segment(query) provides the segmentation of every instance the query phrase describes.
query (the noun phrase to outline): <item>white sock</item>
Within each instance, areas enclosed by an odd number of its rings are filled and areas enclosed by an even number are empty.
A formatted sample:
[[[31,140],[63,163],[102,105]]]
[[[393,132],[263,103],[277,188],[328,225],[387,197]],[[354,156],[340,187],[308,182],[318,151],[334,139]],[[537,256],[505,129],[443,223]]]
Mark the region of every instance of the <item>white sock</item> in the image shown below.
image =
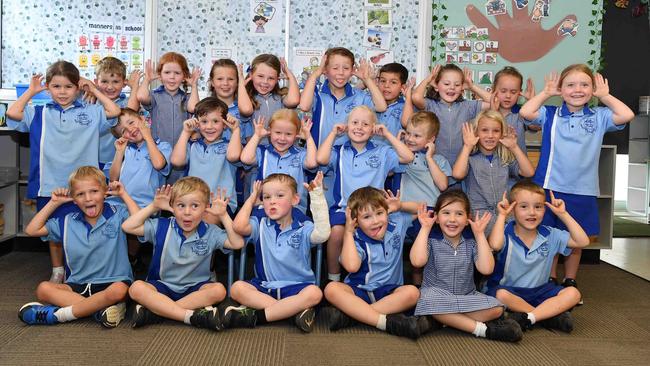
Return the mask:
[[[191,316],[192,316],[194,311],[190,310],[186,310],[184,321],[185,324],[190,325],[191,325],[190,320]]]
[[[378,329],[384,331],[386,330],[386,315],[384,314],[380,314],[379,317],[376,327]]]
[[[341,278],[341,274],[339,273],[328,273],[328,280],[335,282],[340,282]]]
[[[471,333],[473,334],[477,337],[481,337],[485,338],[486,336],[487,327],[485,323],[477,321],[476,324],[475,330]]]
[[[536,318],[534,314],[529,312],[528,314],[527,312],[527,316],[532,325],[536,323]]]
[[[54,315],[57,319],[60,322],[66,322],[78,319],[73,315],[72,308],[72,306],[66,306],[68,307],[63,307],[58,309],[54,314]]]

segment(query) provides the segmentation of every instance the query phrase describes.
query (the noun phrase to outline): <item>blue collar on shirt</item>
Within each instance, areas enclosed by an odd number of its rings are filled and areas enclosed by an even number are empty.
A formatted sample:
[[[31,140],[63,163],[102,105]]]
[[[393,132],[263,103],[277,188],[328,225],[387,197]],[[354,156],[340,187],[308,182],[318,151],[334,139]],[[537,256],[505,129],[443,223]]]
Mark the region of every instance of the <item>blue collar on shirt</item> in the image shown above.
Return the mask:
[[[512,106],[511,111],[512,114],[516,114],[519,113],[520,109],[521,109],[521,105],[520,104],[516,104]]]
[[[47,107],[53,108],[59,111],[64,111],[64,109],[57,103],[53,101],[48,101],[46,104]],[[75,99],[71,105],[71,106],[76,108],[85,106],[84,105],[84,103],[78,98],[79,99]]]
[[[273,145],[269,144],[266,148],[268,152],[269,152],[279,157],[280,157],[279,153],[276,150]],[[291,146],[288,150],[288,152],[292,155],[297,153],[300,151],[295,146]]]
[[[79,221],[84,224],[89,232],[92,228],[92,224],[88,223],[82,210],[77,206],[76,209],[77,211],[72,215],[72,219]],[[110,219],[115,213],[115,207],[106,202],[104,202],[102,213],[103,218],[104,217],[105,221]],[[98,220],[96,224],[100,222]]]
[[[139,148],[138,144],[133,142],[129,142],[127,145],[127,147],[135,149],[137,149]],[[158,138],[154,138],[154,142],[157,146],[159,144],[161,140]],[[142,143],[146,142],[143,139]],[[141,144],[140,146],[142,146]]]
[[[117,101],[122,100],[127,98],[126,94],[124,93],[120,93],[120,94],[116,100],[114,101]]]
[[[154,93],[159,93],[166,92],[163,85],[161,85],[153,90],[151,91]],[[177,93],[181,94],[182,97],[184,97],[186,93],[185,92],[180,86],[177,92]]]
[[[558,113],[560,117],[566,117],[572,115],[577,112],[573,113],[569,111],[565,101],[563,102],[561,107]],[[585,105],[582,110],[582,115],[593,115],[595,112],[586,105]]]
[[[326,80],[323,85],[320,91],[328,94],[334,97],[329,86],[329,80]],[[345,93],[345,97],[348,97],[353,95],[352,90],[353,92],[353,89],[349,82],[347,83],[346,83],[344,87]],[[336,96],[335,99],[337,99]]]
[[[371,244],[381,244],[383,247],[384,241],[384,240],[386,234],[384,236],[381,240],[374,239],[370,237],[364,232],[359,228],[357,228],[355,232],[356,237],[361,240],[365,242],[367,242]],[[393,223],[388,222],[386,233],[392,232],[395,230],[395,225],[391,224]]]
[[[202,137],[199,138],[199,139],[194,142],[201,144],[200,145],[205,148],[204,149],[208,147],[208,144],[205,143],[205,139]],[[219,138],[219,139],[210,144],[210,145],[214,145],[222,142],[226,142],[226,140],[222,137]]]
[[[344,142],[343,146],[345,147],[343,148],[348,148],[352,149],[355,153],[355,155],[361,152],[357,151],[356,150],[352,145],[351,141],[348,138],[348,140]],[[373,149],[377,146],[370,140],[369,139],[365,147],[365,151],[368,151]]]
[[[405,101],[405,99],[400,95],[394,102],[388,105],[388,108],[391,108],[389,107],[400,103],[404,103]]]
[[[292,217],[292,221],[291,225],[290,230],[295,230],[303,226],[302,220],[300,220],[300,217],[296,215],[296,213],[294,209],[293,208],[291,213]],[[279,224],[274,220],[273,220],[267,216],[266,215],[266,220],[264,220],[267,227],[273,227],[276,233],[276,235],[279,235],[282,231]],[[285,230],[287,230],[286,227]]]
[[[202,221],[201,220],[196,229],[196,232],[200,238],[201,237],[204,236],[207,231],[208,227],[206,223]],[[181,246],[187,238],[186,238],[182,229],[177,223],[175,218],[173,218],[173,226],[177,233],[180,237],[181,239]]]
[[[515,227],[515,221],[511,221],[506,225],[505,232],[506,235],[514,240],[514,242],[521,246],[524,250],[527,255],[529,249],[525,243],[517,236],[514,229]],[[538,236],[542,236],[544,240],[538,244],[545,243],[550,233],[550,231],[547,227],[543,226],[538,226]],[[540,245],[535,245],[537,241],[536,239],[533,243],[533,247],[530,250],[536,249]]]

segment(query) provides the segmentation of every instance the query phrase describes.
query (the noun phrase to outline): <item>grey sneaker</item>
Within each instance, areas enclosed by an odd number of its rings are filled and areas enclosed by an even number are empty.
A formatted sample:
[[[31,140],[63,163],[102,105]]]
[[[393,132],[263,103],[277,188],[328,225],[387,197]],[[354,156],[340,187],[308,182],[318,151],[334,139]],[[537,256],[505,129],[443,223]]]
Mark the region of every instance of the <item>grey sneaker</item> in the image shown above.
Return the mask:
[[[110,306],[106,308],[100,312],[100,324],[106,328],[116,328],[125,317],[126,311],[126,305],[123,301],[114,305]]]
[[[297,327],[302,331],[306,333],[311,333],[315,317],[315,312],[314,308],[309,308],[295,315],[294,320]]]

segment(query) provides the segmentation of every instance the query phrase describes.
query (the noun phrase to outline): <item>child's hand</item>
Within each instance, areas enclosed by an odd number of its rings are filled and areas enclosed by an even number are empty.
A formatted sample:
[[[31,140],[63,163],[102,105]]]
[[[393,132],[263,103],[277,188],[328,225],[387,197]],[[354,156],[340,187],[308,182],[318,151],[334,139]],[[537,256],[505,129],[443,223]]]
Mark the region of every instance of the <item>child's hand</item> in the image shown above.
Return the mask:
[[[147,78],[150,82],[159,78],[159,75],[154,71],[155,69],[153,62],[150,59],[145,62],[145,78]]]
[[[384,137],[389,133],[390,133],[384,124],[376,124],[373,129],[373,134]]]
[[[318,187],[323,188],[323,175],[322,171],[318,171],[314,179],[308,185],[307,183],[303,183],[304,187],[310,192],[314,190],[314,189]]]
[[[326,70],[327,56],[325,53],[321,58],[320,64],[319,65],[317,69],[312,72],[313,75],[314,73],[316,77],[320,77],[325,71]]]
[[[259,116],[256,120],[253,121],[254,129],[254,134],[261,139],[269,135],[270,133],[265,127],[265,119],[263,116]]]
[[[37,74],[33,74],[30,80],[29,89],[31,91],[35,94],[47,89],[45,85],[43,84],[44,78],[43,74],[39,73]]]
[[[403,94],[405,98],[410,98],[412,93],[413,88],[415,85],[415,77],[411,77],[406,83],[402,85],[401,90],[402,96]]]
[[[351,209],[348,207],[346,207],[345,214],[346,214],[345,229],[347,232],[354,233],[356,229],[357,225],[357,219],[352,217],[351,213]]]
[[[545,205],[557,216],[567,213],[565,203],[562,199],[556,199],[552,190],[550,193],[551,202],[545,202]]]
[[[116,139],[114,143],[114,146],[117,152],[123,153],[127,147],[128,141],[126,138],[121,137],[117,139]]]
[[[154,199],[152,203],[155,208],[159,210],[163,210],[171,212],[173,211],[170,203],[170,199],[172,186],[168,184],[156,189],[155,195]]]
[[[433,159],[436,149],[435,143],[434,142],[430,142],[425,145],[426,150],[426,158]]]
[[[78,85],[79,89],[85,92],[89,92],[94,94],[96,90],[97,90],[95,85],[91,80],[81,77],[80,78]]]
[[[422,227],[429,228],[433,227],[436,221],[436,215],[433,210],[428,210],[426,204],[422,203],[418,208],[418,220],[420,223]]]
[[[560,95],[559,75],[555,72],[551,72],[544,78],[545,82],[545,86],[543,90],[543,92],[547,94],[549,96],[555,96]]]
[[[308,140],[311,135],[311,129],[313,125],[312,119],[307,116],[304,116],[301,122],[301,129],[299,135],[300,138],[304,140]]]
[[[344,134],[347,130],[347,125],[345,124],[335,124],[333,128],[331,133],[333,133],[337,136]]]
[[[256,200],[259,199],[262,187],[262,181],[260,180],[256,180],[253,185],[251,189],[251,197],[255,197]]]
[[[153,139],[150,127],[149,126],[144,118],[140,118],[142,119],[138,122],[137,126],[145,140],[152,139]]]
[[[520,92],[520,95],[526,99],[527,100],[528,100],[532,99],[535,95],[535,90],[532,78],[528,78],[526,82],[526,88],[524,92]]]
[[[132,71],[127,81],[127,85],[130,87],[131,91],[132,91],[138,87],[139,85],[140,80],[142,76],[142,72],[138,69]]]
[[[437,76],[440,71],[441,67],[442,66],[438,64],[434,66],[434,67],[429,75],[426,80],[428,80],[428,84],[430,84],[434,83]]]
[[[358,65],[354,70],[353,74],[363,81],[364,81],[364,83],[371,78],[370,68],[368,63],[366,59],[362,58],[361,58]]]
[[[224,119],[224,124],[232,131],[239,128],[239,120],[232,115],[231,114],[227,114],[225,121]]]
[[[228,215],[227,210],[228,204],[230,200],[230,197],[226,195],[227,191],[217,186],[216,194],[212,191],[210,195],[211,197],[211,206],[206,208],[206,212],[215,216],[219,217],[223,217],[224,215]]]
[[[106,193],[107,196],[117,196],[119,197],[123,195],[126,191],[122,183],[118,181],[113,181],[108,184],[108,189]]]
[[[491,109],[495,111],[499,111],[500,109],[500,102],[498,98],[497,93],[496,91],[493,91],[491,95],[491,99],[490,108]]]
[[[406,139],[406,131],[402,130],[400,130],[397,135],[396,138],[400,141],[404,143]]]
[[[290,71],[287,64],[286,60],[283,56],[279,58],[281,67],[281,72],[283,76],[283,78],[288,78]]]
[[[401,195],[400,190],[397,190],[396,194],[393,194],[391,190],[384,190],[384,197],[386,201],[388,208],[389,212],[396,212],[400,210],[401,208],[401,203],[400,199]]]
[[[198,67],[194,67],[189,77],[185,79],[185,83],[186,82],[193,87],[193,88],[197,86],[198,81],[202,74],[202,69]]]
[[[462,132],[463,136],[463,142],[465,146],[472,147],[472,148],[478,143],[479,139],[480,138],[476,135],[472,126],[470,123],[464,123]]]
[[[65,188],[58,188],[54,190],[53,190],[51,194],[50,202],[58,206],[63,204],[69,202],[73,201],[72,197],[70,197],[70,193],[69,189]]]
[[[95,104],[97,100],[97,98],[95,95],[88,91],[84,91],[82,97],[82,98],[86,103],[91,104]]]
[[[472,72],[468,67],[464,67],[466,68],[463,68],[464,81],[463,85],[463,89],[467,90],[472,88],[474,86],[472,76]]]
[[[595,77],[595,89],[592,95],[600,99],[608,95],[609,95],[609,89],[608,80],[601,75],[603,74],[597,73],[596,73],[594,77]]]
[[[244,73],[243,69],[243,65],[244,64],[240,63],[237,68],[238,72],[238,76],[239,82],[243,82],[243,85],[245,85],[249,82],[251,78],[250,74],[249,74],[245,76]]]
[[[501,215],[507,217],[512,211],[516,206],[516,200],[511,203],[510,203],[507,198],[505,190],[502,197],[502,199],[497,205],[497,211],[498,215]]]
[[[195,118],[191,118],[186,120],[183,122],[183,131],[184,131],[191,134],[192,133],[198,128],[199,124],[198,120]]]
[[[511,150],[517,146],[517,136],[516,132],[512,126],[508,126],[507,133],[498,141],[503,145],[508,149]]]
[[[481,235],[479,234],[484,234],[486,228],[489,223],[492,216],[490,212],[486,211],[480,217],[478,210],[475,215],[475,219],[473,220],[470,219],[468,220],[475,237]]]

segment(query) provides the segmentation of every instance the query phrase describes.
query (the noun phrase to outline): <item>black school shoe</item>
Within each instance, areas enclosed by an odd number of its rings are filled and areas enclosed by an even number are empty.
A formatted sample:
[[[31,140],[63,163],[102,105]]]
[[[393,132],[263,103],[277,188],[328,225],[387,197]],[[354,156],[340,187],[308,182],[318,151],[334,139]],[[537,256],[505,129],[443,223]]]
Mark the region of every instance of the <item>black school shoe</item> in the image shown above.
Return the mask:
[[[509,312],[507,318],[512,320],[516,322],[519,326],[521,331],[524,332],[533,328],[533,326],[528,317],[527,313],[519,312]]]
[[[400,313],[398,314],[388,314],[386,317],[386,332],[390,334],[398,336],[407,337],[414,340],[420,336],[420,331],[418,325],[418,318],[414,316],[406,316]]]
[[[420,336],[421,336],[432,331],[439,330],[444,326],[430,315],[423,315],[421,316],[416,316],[417,320],[418,330]]]
[[[294,320],[296,326],[302,331],[306,333],[311,333],[316,313],[314,308],[309,308],[295,315]]]
[[[223,324],[218,312],[217,308],[210,307],[208,308],[202,308],[194,310],[193,314],[190,318],[190,324],[196,327],[200,328],[204,328],[217,331],[223,330],[224,328]]]
[[[134,311],[133,316],[133,320],[132,327],[135,328],[141,327],[148,324],[154,324],[162,322],[163,318],[152,312],[144,306],[137,304]]]
[[[345,328],[350,327],[356,324],[356,321],[341,311],[334,307],[329,308],[328,324],[330,331],[336,331]]]
[[[254,328],[257,322],[257,317],[255,314],[255,309],[250,308],[243,306],[229,306],[224,309],[224,313],[222,317],[222,323],[225,328],[236,328],[240,327],[245,328]]]
[[[564,312],[548,319],[540,321],[539,324],[543,326],[548,329],[552,329],[559,330],[566,333],[571,333],[574,326],[574,322],[573,318],[569,312]]]
[[[573,287],[578,288],[576,280],[571,278],[565,278],[562,284],[563,287]],[[578,305],[583,305],[584,303],[582,298],[582,296],[577,304]]]
[[[494,320],[485,323],[487,327],[486,334],[486,338],[494,340],[510,342],[517,342],[521,340],[523,336],[523,332],[518,322],[512,319],[501,318]]]

